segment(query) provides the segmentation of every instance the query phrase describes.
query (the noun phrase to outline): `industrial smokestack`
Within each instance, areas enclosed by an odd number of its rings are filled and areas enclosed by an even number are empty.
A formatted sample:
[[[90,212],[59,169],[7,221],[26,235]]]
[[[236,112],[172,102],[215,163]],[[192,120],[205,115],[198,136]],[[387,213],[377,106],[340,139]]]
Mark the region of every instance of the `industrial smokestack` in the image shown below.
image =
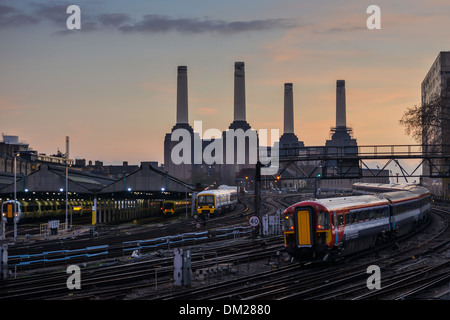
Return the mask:
[[[188,124],[188,95],[187,90],[188,92],[187,85],[187,66],[178,66],[177,87],[177,124]]]
[[[69,136],[66,136],[66,151],[65,156],[66,160],[69,159]]]
[[[337,80],[336,95],[336,128],[342,127],[346,127],[346,101],[345,84],[345,80]]]
[[[284,133],[294,133],[294,124],[293,103],[293,84],[291,83],[285,83],[284,86]]]
[[[245,79],[244,62],[235,62],[235,67],[234,90],[234,121],[246,121],[246,110],[245,87]]]

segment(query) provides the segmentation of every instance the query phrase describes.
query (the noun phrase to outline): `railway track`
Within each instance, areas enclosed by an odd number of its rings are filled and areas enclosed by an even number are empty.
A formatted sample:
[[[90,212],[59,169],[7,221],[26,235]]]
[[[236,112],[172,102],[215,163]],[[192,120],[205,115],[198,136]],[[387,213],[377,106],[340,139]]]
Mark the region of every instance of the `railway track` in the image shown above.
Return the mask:
[[[191,232],[197,232],[205,230],[213,230],[221,227],[241,224],[245,222],[245,215],[252,209],[250,201],[243,201],[238,210],[229,214],[211,220],[197,228],[196,223],[191,220],[185,220],[168,222],[142,227],[123,228],[114,226],[102,226],[97,232],[94,237],[91,233],[80,236],[75,239],[68,238],[43,241],[38,241],[22,245],[11,246],[9,250],[9,256],[33,256],[45,252],[62,252],[51,256],[55,263],[47,262],[46,265],[37,263],[27,266],[27,270],[40,268],[58,265],[57,260],[65,258],[66,253],[63,251],[72,251],[79,250],[84,248],[108,245],[108,254],[105,258],[113,258],[123,256],[123,243],[137,240],[157,238]],[[21,261],[19,257],[14,259],[9,259],[9,264],[13,265]],[[70,261],[75,263],[86,262],[84,258]]]
[[[192,245],[187,245],[192,251],[193,262],[192,270],[212,267],[226,264],[231,266],[222,277],[208,277],[203,280],[193,280],[192,288],[175,289],[172,284],[173,262],[172,252],[165,249],[158,252],[151,252],[141,259],[104,262],[100,265],[82,269],[82,288],[80,292],[68,290],[65,285],[68,275],[61,271],[44,275],[38,275],[16,280],[18,286],[6,283],[0,289],[0,299],[162,299],[166,300],[189,299],[239,299],[243,300],[266,299],[274,300],[305,299],[406,299],[427,297],[425,292],[440,286],[448,287],[450,269],[448,261],[450,232],[448,227],[450,214],[445,210],[434,208],[430,225],[411,237],[398,241],[398,248],[393,250],[393,243],[380,250],[365,253],[346,260],[345,263],[335,265],[317,264],[279,263],[279,254],[283,248],[283,241],[281,237],[275,237],[268,239],[239,239]],[[208,221],[206,227],[213,229],[246,223],[246,215],[254,214],[250,199],[244,212],[236,212]],[[295,195],[286,195],[276,198],[264,197],[263,212],[267,213],[301,200]],[[368,274],[366,269],[371,265],[378,265],[381,271],[381,290],[368,290],[367,285]],[[258,271],[251,271],[259,265],[265,265]]]
[[[171,251],[166,250],[161,254],[155,254],[144,259],[135,259],[124,262],[106,263],[99,266],[88,267],[82,269],[82,289],[80,293],[71,291],[66,286],[68,275],[63,271],[36,275],[18,279],[13,279],[3,282],[0,288],[0,300],[9,299],[49,299],[53,298],[60,299],[66,299],[123,298],[129,293],[140,288],[151,288],[169,283],[173,272],[173,256]],[[223,264],[236,265],[239,261],[246,263],[256,260],[265,259],[280,250],[280,238],[269,240],[236,241],[233,243],[226,241],[214,247],[199,246],[192,248],[192,269],[207,268]],[[158,280],[155,280],[155,273],[157,273]]]
[[[181,220],[155,224],[143,227],[137,227],[125,228],[114,226],[102,226],[96,230],[96,235],[94,236],[90,233],[79,236],[74,239],[69,238],[43,241],[38,241],[21,245],[14,245],[9,248],[9,256],[16,257],[8,260],[10,265],[13,265],[30,260],[21,258],[27,256],[32,257],[40,254],[44,252],[56,252],[44,263],[34,263],[25,265],[27,270],[43,268],[56,265],[59,263],[65,264],[64,260],[67,256],[67,252],[108,245],[108,254],[100,258],[109,259],[124,256],[123,245],[126,242],[149,239],[155,239],[180,234],[210,231],[212,235],[216,229],[241,226],[247,224],[247,216],[254,214],[253,201],[253,197],[248,197],[243,199],[237,210],[206,221]],[[276,211],[277,207],[277,203],[271,203],[263,201],[263,214]],[[81,257],[77,259],[70,260],[71,263],[81,263],[94,260]]]
[[[83,287],[84,295],[75,295],[80,298],[122,298],[127,292],[143,288],[153,287],[157,285],[162,286],[169,281],[172,271],[173,258],[168,250],[162,250],[167,257],[158,256],[158,253],[154,252],[147,254],[145,259],[124,263],[113,257],[123,256],[121,245],[117,245],[118,241],[140,238],[150,231],[146,233],[138,232],[131,234],[102,236],[92,239],[88,238],[69,241],[58,241],[42,244],[34,244],[21,249],[34,252],[51,248],[57,249],[81,246],[86,243],[99,245],[105,242],[109,243],[109,251],[118,253],[108,256],[108,262],[98,262],[99,266],[88,267],[83,269]],[[0,289],[0,299],[17,299],[68,298],[76,298],[73,293],[68,297],[66,282],[68,275],[60,271],[67,265],[63,264],[56,272],[44,275],[38,273],[34,275],[16,279],[11,279],[3,283]],[[279,238],[275,240],[276,244],[268,244],[268,240],[263,241],[263,247],[257,242],[262,240],[244,241],[245,250],[235,243],[222,249],[220,247],[212,249],[216,257],[205,257],[205,253],[196,253],[194,248],[193,255],[202,257],[201,262],[203,267],[211,264],[226,263],[234,265],[245,262],[250,263],[255,260],[266,259],[282,248],[282,240]],[[226,216],[219,217],[207,222],[208,227],[215,229],[225,226],[246,223],[245,215],[253,214],[251,201],[246,200],[241,209]],[[181,229],[186,232],[188,226],[197,230],[193,222],[175,223],[157,230],[167,235],[169,229],[174,232]],[[277,204],[264,203],[263,208],[264,213],[269,213],[277,208]],[[42,266],[42,271],[49,272],[49,265]],[[156,274],[158,283],[153,282]],[[194,266],[198,267],[197,260]]]
[[[449,251],[449,230],[448,225],[450,217],[448,212],[434,208],[433,213],[434,220],[431,225],[419,234],[400,243],[400,249],[392,250],[392,244],[382,251],[367,253],[345,263],[331,266],[320,264],[315,266],[296,264],[290,265],[271,271],[258,274],[197,289],[193,288],[182,293],[164,296],[163,299],[239,299],[243,300],[266,299],[275,300],[302,299],[406,299],[411,296],[416,296],[431,287],[442,284],[448,285],[448,281],[450,276],[448,259],[439,259],[435,256]],[[381,270],[381,290],[369,290],[367,286],[367,280],[369,276],[367,272],[368,266],[377,265]]]

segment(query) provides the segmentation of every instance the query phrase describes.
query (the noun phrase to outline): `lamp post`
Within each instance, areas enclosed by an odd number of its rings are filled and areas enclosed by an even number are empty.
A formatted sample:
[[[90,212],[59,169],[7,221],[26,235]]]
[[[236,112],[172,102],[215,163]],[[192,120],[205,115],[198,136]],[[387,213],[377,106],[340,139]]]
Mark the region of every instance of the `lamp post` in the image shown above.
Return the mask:
[[[21,154],[14,153],[14,215],[13,219],[14,225],[14,239],[15,243],[17,240],[17,220],[18,216],[17,209],[18,211],[17,200],[17,157]]]
[[[65,220],[65,229],[67,232],[68,228],[68,180],[69,154],[69,136],[66,136],[66,144],[65,163],[65,185],[66,197]]]
[[[65,182],[65,203],[65,230],[68,230],[68,167],[67,160],[66,158]]]

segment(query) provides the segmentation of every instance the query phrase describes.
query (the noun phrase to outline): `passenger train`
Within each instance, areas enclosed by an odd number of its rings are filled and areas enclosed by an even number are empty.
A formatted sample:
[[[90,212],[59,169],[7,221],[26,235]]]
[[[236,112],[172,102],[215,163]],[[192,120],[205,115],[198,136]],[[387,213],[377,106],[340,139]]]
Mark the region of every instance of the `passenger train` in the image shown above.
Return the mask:
[[[237,188],[228,186],[221,186],[217,189],[203,191],[198,193],[196,199],[196,206],[197,218],[207,219],[208,218],[222,213],[228,211],[234,210],[237,204]]]
[[[7,200],[1,204],[2,215],[2,219],[8,224],[18,223],[23,216],[23,213],[21,204],[19,201],[11,200]]]
[[[185,200],[167,200],[163,202],[162,206],[162,210],[164,215],[172,215],[179,214],[188,210],[190,211],[191,206],[189,202]]]
[[[360,182],[352,185],[353,194],[359,195],[362,194],[370,194],[386,192],[395,191],[402,191],[416,188],[418,186],[414,184],[400,184],[396,183],[386,184],[366,183]]]
[[[40,221],[45,221],[59,218],[65,215],[65,201],[51,200],[17,200],[17,211],[15,214],[17,223],[22,222],[26,223]],[[73,216],[77,218],[84,215],[89,216],[91,215],[93,202],[92,200],[70,200],[69,205],[73,210]],[[14,206],[14,200],[6,200],[1,203],[2,216],[4,220],[6,219],[6,224],[13,224],[14,222],[12,216],[15,211]]]
[[[333,261],[353,253],[375,247],[408,233],[427,220],[431,209],[431,193],[423,187],[412,185],[402,186],[398,185],[388,190],[384,189],[388,186],[383,184],[381,193],[375,194],[305,201],[293,205],[287,208],[284,213],[285,225],[284,238],[286,251],[294,258],[301,261]],[[367,186],[377,191],[377,184]]]

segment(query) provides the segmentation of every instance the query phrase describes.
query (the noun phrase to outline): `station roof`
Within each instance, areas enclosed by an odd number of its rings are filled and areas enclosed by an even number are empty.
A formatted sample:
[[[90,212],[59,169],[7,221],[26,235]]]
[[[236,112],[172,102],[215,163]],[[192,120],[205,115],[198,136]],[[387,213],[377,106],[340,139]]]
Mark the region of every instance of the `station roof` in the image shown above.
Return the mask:
[[[97,194],[130,191],[136,192],[141,191],[176,191],[183,192],[190,188],[188,184],[173,177],[158,169],[154,168],[148,163],[143,163],[137,170],[119,179],[111,178],[104,174],[97,174],[80,170],[76,168],[68,168],[68,190],[71,192]],[[17,192],[50,192],[60,192],[61,189],[65,189],[66,179],[66,168],[63,166],[42,164],[39,169],[26,176],[18,175],[16,184]],[[10,173],[0,173],[0,194],[10,194],[14,193],[14,175]]]

